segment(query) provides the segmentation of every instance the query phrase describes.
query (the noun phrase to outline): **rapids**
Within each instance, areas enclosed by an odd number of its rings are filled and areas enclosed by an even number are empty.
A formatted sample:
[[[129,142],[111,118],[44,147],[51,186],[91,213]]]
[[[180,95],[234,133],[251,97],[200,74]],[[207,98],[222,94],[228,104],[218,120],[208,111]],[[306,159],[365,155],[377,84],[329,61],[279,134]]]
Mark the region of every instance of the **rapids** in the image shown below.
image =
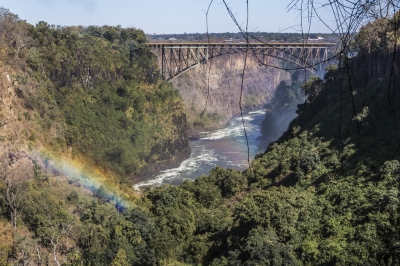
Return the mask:
[[[248,160],[248,151],[241,116],[237,116],[230,121],[227,126],[221,129],[199,133],[200,139],[190,141],[192,151],[190,157],[181,163],[179,167],[162,171],[157,175],[150,178],[135,185],[135,189],[145,188],[151,186],[157,186],[165,184],[178,185],[187,179],[193,180],[202,175],[207,175],[210,170],[217,166],[240,170],[244,170],[249,167]],[[258,110],[245,113],[243,117],[248,138],[250,157],[250,161],[254,158],[256,154],[264,151],[267,147],[257,139],[260,135],[260,125],[265,116],[265,110]]]

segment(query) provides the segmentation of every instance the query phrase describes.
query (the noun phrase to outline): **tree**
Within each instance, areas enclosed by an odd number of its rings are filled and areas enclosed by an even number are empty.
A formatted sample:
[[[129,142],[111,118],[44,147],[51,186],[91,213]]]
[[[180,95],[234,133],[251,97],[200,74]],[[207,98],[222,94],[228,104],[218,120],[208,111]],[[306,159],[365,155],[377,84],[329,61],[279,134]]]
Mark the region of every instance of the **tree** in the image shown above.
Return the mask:
[[[326,71],[326,72],[324,76],[324,79],[326,83],[335,83],[335,82],[338,78],[338,67],[335,65],[330,65],[325,69]]]
[[[278,241],[278,238],[272,230],[265,229],[260,227],[250,231],[245,243],[242,249],[242,259],[246,261],[246,265],[295,265],[295,260],[292,255],[290,251],[290,247]]]
[[[12,151],[9,150],[3,154],[0,158],[0,179],[5,183],[6,187],[5,194],[5,198],[10,209],[10,213],[11,221],[14,231],[16,230],[17,220],[17,213],[21,206],[22,202],[22,197],[21,193],[25,186],[26,181],[33,177],[33,166],[29,158],[24,152]]]
[[[65,236],[68,235],[71,228],[72,222],[62,223],[55,226],[54,223],[50,217],[48,219],[48,225],[50,233],[50,235],[43,237],[46,239],[50,242],[53,248],[53,259],[55,263],[59,266],[60,264],[59,259],[58,261],[57,251],[60,244],[60,240]]]
[[[103,33],[103,37],[109,41],[111,42],[115,42],[113,41],[118,38],[118,32],[114,29],[116,28],[110,27],[106,27],[106,31]]]
[[[126,260],[127,260],[127,258],[125,250],[121,248],[118,252],[116,256],[112,262],[111,265],[114,266],[127,266],[129,265]]]
[[[158,252],[160,258],[171,258],[178,255],[183,246],[187,245],[188,241],[196,228],[195,219],[196,206],[193,203],[193,199],[190,193],[178,187],[170,187],[166,189],[161,188],[152,190],[148,192],[143,200],[147,203],[151,204],[150,210],[156,218],[155,220],[159,233],[157,236],[157,240],[154,244],[155,248]]]
[[[5,46],[11,46],[14,40],[14,35],[16,26],[15,21],[19,20],[18,16],[12,13],[7,9],[3,8],[0,8],[0,28],[1,44],[2,48]]]
[[[303,85],[301,87],[304,91],[307,98],[307,101],[312,102],[315,97],[316,99],[316,97],[321,90],[323,86],[323,81],[318,77],[313,76]]]
[[[3,48],[7,47],[15,49],[10,51],[18,59],[20,51],[24,48],[28,46],[33,42],[29,35],[29,29],[30,25],[25,22],[20,20],[18,16],[12,13],[8,9],[0,8],[0,48]]]

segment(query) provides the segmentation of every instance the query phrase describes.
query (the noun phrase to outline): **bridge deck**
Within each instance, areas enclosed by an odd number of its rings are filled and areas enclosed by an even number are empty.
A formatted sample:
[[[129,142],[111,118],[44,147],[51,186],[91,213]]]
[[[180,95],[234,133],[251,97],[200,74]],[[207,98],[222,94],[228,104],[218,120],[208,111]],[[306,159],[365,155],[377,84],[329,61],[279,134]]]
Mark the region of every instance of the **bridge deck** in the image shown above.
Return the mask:
[[[208,47],[235,48],[245,48],[247,47],[246,43],[199,43],[181,42],[183,43],[173,42],[168,43],[166,42],[162,43],[156,42],[158,43],[147,43],[146,45],[152,48],[159,48],[163,47],[168,48],[204,48]],[[335,47],[339,44],[336,43],[320,42],[295,43],[285,42],[270,42],[266,43],[250,43],[251,48],[306,48],[304,47],[310,48]]]

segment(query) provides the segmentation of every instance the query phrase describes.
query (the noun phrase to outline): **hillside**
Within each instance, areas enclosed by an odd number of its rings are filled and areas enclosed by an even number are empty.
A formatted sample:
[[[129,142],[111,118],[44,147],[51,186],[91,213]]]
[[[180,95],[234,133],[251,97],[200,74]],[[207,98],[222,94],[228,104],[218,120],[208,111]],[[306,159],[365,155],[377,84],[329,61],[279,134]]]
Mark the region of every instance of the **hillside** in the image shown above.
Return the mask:
[[[2,94],[3,102],[3,119],[15,132],[18,127],[18,142],[22,145],[29,145],[31,150],[44,150],[57,157],[61,154],[78,159],[119,176],[129,177],[133,181],[139,180],[158,170],[179,164],[181,160],[190,154],[190,149],[186,134],[186,120],[181,99],[171,85],[160,80],[155,58],[145,45],[145,35],[141,30],[116,27],[58,27],[42,22],[34,27],[3,10],[2,22],[2,55],[1,66],[7,79],[3,76],[2,89],[10,92]],[[3,131],[0,137],[4,139],[11,138],[10,133]],[[10,109],[10,116],[5,110]]]
[[[60,27],[40,22],[34,27],[6,9],[0,8],[0,226],[0,265],[16,265],[29,263],[37,265],[73,262],[78,257],[82,259],[84,247],[93,232],[91,219],[78,221],[74,218],[84,215],[85,209],[95,211],[94,205],[99,200],[103,214],[102,223],[131,204],[138,196],[132,187],[132,183],[143,179],[160,170],[176,166],[190,154],[186,125],[186,117],[181,99],[172,86],[160,79],[155,56],[145,46],[146,39],[142,31],[134,28],[108,27]]]

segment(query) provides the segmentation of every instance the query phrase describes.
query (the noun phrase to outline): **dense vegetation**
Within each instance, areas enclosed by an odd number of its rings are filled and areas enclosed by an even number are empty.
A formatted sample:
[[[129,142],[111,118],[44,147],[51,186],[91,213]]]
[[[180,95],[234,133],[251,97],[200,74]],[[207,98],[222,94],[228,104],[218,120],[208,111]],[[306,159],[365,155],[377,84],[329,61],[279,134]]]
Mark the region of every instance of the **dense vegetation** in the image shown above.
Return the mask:
[[[18,169],[33,177],[21,182],[2,182],[0,201],[0,259],[3,264],[41,264],[57,262],[67,265],[306,265],[398,265],[400,203],[399,199],[400,179],[400,139],[398,134],[400,99],[394,77],[400,75],[399,70],[392,68],[392,60],[400,63],[397,47],[398,28],[392,26],[400,20],[397,16],[391,20],[377,21],[362,28],[355,44],[357,56],[353,58],[340,57],[339,67],[329,67],[324,79],[313,78],[302,86],[307,100],[298,106],[298,116],[279,140],[271,144],[266,152],[257,156],[248,170],[243,172],[217,167],[207,175],[181,185],[150,189],[122,209],[111,205],[110,200],[100,187],[92,196],[62,180],[56,171],[46,171],[46,166],[37,163],[31,171],[21,165]],[[8,198],[12,183],[11,192],[19,191],[20,206]],[[16,160],[27,157],[23,154],[10,154],[0,162]],[[278,92],[290,92],[291,85],[281,84]],[[2,174],[22,176],[17,172],[3,171]],[[379,30],[381,34],[373,35],[367,32]]]
[[[142,31],[134,28],[108,27],[62,27],[40,22],[34,27],[2,7],[0,13],[0,191],[0,265],[33,263],[38,264],[73,264],[77,261],[99,265],[125,255],[108,249],[112,241],[123,241],[114,230],[123,230],[116,227],[128,220],[118,214],[137,196],[132,187],[132,180],[150,173],[159,162],[178,161],[177,156],[186,156],[189,150],[186,129],[186,122],[182,101],[172,86],[159,78],[156,58],[145,45],[146,39]],[[126,241],[126,253],[130,252],[137,243],[147,252],[144,233],[137,239],[130,238],[140,234],[135,224]],[[72,172],[55,166],[54,157],[67,167],[80,166]],[[142,259],[141,254],[133,258],[128,253],[128,262]],[[145,230],[152,231],[145,217],[143,221]],[[156,261],[154,255],[145,261]]]
[[[145,45],[146,39],[144,33],[140,30],[132,28],[124,29],[120,27],[57,27],[40,21],[35,28],[3,9],[2,22],[4,62],[10,69],[11,78],[20,101],[25,110],[21,111],[18,117],[30,126],[28,138],[32,140],[44,135],[43,141],[56,153],[64,153],[68,147],[74,155],[82,157],[88,162],[123,176],[138,174],[141,169],[157,161],[170,159],[177,151],[189,146],[184,132],[186,124],[181,99],[171,85],[160,80],[156,58]]]
[[[396,41],[394,31],[398,16],[389,21],[378,21],[362,28],[355,48],[359,55],[353,58],[341,58],[339,67],[329,67],[323,81],[314,77],[302,86],[307,99],[305,103],[298,105],[298,117],[292,121],[288,130],[278,141],[270,145],[267,151],[254,160],[251,169],[243,173],[216,168],[206,177],[201,177],[193,183],[184,183],[179,188],[173,187],[151,191],[144,195],[151,198],[154,205],[154,193],[165,195],[179,191],[186,203],[185,208],[194,202],[200,203],[214,219],[205,218],[205,214],[196,219],[196,212],[201,208],[192,208],[195,224],[186,247],[176,259],[192,264],[223,265],[394,265],[398,263],[399,200],[400,146],[397,128],[400,122],[398,115],[400,108],[397,104],[400,96],[395,92],[398,88],[394,81],[399,72],[392,68],[392,60],[399,60],[398,55],[393,53]],[[164,223],[165,213],[159,218],[157,208],[151,207],[160,227]],[[185,210],[186,223],[181,223],[189,231],[192,219]],[[282,83],[276,93],[291,91],[289,86]],[[203,231],[204,221],[214,221]],[[376,30],[382,32],[374,36],[367,33]],[[164,203],[163,197],[159,196],[157,204]],[[170,206],[176,206],[179,200],[175,199]]]

